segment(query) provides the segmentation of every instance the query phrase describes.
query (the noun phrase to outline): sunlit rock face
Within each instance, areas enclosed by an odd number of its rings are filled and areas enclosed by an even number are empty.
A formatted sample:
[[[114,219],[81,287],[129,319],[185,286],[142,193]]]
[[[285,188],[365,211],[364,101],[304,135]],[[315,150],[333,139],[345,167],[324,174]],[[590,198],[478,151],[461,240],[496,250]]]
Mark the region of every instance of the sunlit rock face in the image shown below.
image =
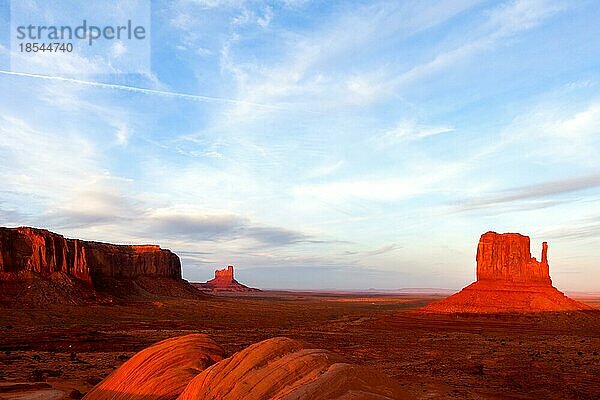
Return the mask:
[[[88,400],[104,399],[121,400],[195,400],[199,399],[246,400],[266,399],[275,400],[317,400],[340,399],[371,400],[395,400],[408,398],[399,385],[376,369],[346,363],[340,356],[332,352],[314,347],[304,342],[283,337],[278,337],[258,342],[226,358],[222,348],[205,335],[193,334],[162,341],[136,354],[90,391],[83,399]]]
[[[205,334],[192,334],[164,340],[137,353],[114,372],[91,390],[85,397],[86,400],[127,400],[149,399],[175,400],[192,379],[209,366],[223,359],[225,355],[225,351]]]
[[[216,270],[215,273],[215,278],[207,282],[216,286],[220,286],[225,287],[235,283],[233,282],[237,283],[234,278],[234,267],[230,265],[226,269]]]
[[[208,368],[191,380],[177,400],[215,399],[234,400],[273,399],[280,400],[316,400],[339,399],[386,400],[406,398],[398,384],[374,369],[346,363],[341,357],[329,351],[315,348],[304,342],[283,337],[277,337],[256,343]]]
[[[82,241],[66,239],[62,236],[45,230],[23,227],[18,228],[0,228],[0,272],[7,274],[16,274],[29,272],[47,275],[57,272],[62,272],[90,285],[92,284],[90,269],[87,264],[86,251]]]
[[[153,245],[118,245],[69,239],[47,230],[24,227],[18,228],[0,228],[0,272],[33,272],[46,275],[56,272],[62,272],[87,283],[92,284],[93,278],[133,278],[143,275],[153,275],[181,279],[181,265],[178,257],[172,252]]]
[[[540,261],[530,255],[530,237],[515,233],[505,233],[487,232],[481,236],[477,250],[477,281],[466,287],[461,291],[447,298],[424,307],[420,311],[438,313],[473,313],[532,312],[555,311],[583,310],[591,308],[569,298],[552,286],[552,282],[549,274],[548,253],[548,244],[543,241]]]
[[[96,290],[125,296],[141,294],[167,294],[175,296],[197,296],[199,292],[181,278],[181,264],[178,256],[170,251],[155,245],[118,245],[65,238],[61,235],[42,229],[21,227],[17,228],[0,228],[0,283],[2,290],[0,294],[0,301],[9,301],[27,298],[29,302],[61,301],[74,302],[95,297]]]
[[[224,269],[215,270],[215,278],[203,283],[194,283],[194,286],[200,290],[209,291],[227,291],[236,292],[255,291],[259,291],[259,289],[251,288],[238,282],[234,277],[234,267],[230,265]]]
[[[500,234],[493,232],[487,232],[481,236],[477,251],[477,281],[492,281],[496,282],[503,281],[515,283],[548,285],[552,284],[549,274],[549,268],[547,260],[547,253],[548,247],[546,241],[542,245],[542,254],[539,262],[530,254],[530,237],[515,233]]]

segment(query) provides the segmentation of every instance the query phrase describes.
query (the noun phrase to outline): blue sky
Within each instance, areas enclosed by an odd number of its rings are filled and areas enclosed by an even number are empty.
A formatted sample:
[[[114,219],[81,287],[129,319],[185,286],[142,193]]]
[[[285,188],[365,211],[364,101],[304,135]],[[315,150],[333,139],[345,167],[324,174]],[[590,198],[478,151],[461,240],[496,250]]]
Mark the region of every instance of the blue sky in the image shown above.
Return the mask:
[[[488,230],[531,235],[533,255],[538,257],[542,240],[548,241],[551,275],[556,286],[564,290],[598,290],[600,281],[600,73],[600,3],[596,1],[340,1],[271,1],[201,0],[152,1],[151,22],[152,55],[150,68],[139,74],[100,73],[111,61],[83,58],[60,75],[13,74],[10,63],[10,3],[0,0],[0,226],[30,225],[48,228],[71,237],[123,243],[155,242],[180,254],[187,279],[207,280],[216,268],[234,263],[241,282],[265,288],[329,288],[348,289],[420,287],[460,288],[475,279],[475,254],[478,237]]]

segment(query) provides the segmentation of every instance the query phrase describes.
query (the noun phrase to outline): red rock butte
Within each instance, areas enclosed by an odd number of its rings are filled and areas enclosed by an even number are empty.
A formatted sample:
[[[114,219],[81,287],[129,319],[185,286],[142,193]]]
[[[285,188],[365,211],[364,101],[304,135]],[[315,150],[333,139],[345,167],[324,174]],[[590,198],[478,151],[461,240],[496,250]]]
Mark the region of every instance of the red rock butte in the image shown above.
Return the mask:
[[[227,268],[214,271],[214,278],[204,283],[194,283],[193,285],[202,290],[229,291],[259,291],[259,289],[251,288],[242,284],[235,280],[234,275],[234,267],[230,264]]]
[[[230,265],[226,269],[216,270],[214,279],[209,281],[211,283],[217,285],[225,286],[230,285],[235,282],[234,275],[234,267]]]
[[[591,309],[590,307],[569,298],[553,287],[549,272],[548,255],[548,244],[543,241],[540,262],[530,254],[530,237],[515,233],[505,233],[487,232],[481,236],[477,250],[477,281],[452,296],[425,306],[419,311],[437,313],[494,313],[517,312],[567,311]]]

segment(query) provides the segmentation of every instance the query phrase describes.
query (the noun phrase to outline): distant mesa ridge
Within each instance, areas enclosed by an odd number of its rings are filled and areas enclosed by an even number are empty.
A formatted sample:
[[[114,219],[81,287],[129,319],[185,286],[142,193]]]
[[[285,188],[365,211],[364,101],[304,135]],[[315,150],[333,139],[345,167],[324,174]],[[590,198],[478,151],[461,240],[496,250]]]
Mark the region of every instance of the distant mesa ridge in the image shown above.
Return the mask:
[[[192,283],[195,287],[201,290],[218,291],[259,291],[259,289],[251,288],[236,281],[234,277],[234,267],[230,264],[227,268],[215,270],[213,279],[203,283]]]
[[[516,233],[499,234],[491,231],[482,235],[478,245],[476,258],[477,264],[477,281],[452,296],[424,307],[419,311],[438,313],[478,313],[562,311],[591,309],[590,307],[569,298],[553,287],[549,272],[548,255],[548,244],[543,241],[540,261],[530,255],[530,237]]]
[[[9,228],[0,227],[0,282],[7,298],[26,294],[26,289],[39,288],[38,298],[50,297],[73,296],[70,300],[76,300],[76,297],[94,297],[98,291],[127,296],[143,293],[164,294],[168,292],[175,295],[179,292],[188,293],[193,296],[197,292],[182,278],[180,258],[169,250],[163,249],[156,245],[119,245],[70,239],[47,230],[27,227]],[[72,293],[60,293],[62,289]]]

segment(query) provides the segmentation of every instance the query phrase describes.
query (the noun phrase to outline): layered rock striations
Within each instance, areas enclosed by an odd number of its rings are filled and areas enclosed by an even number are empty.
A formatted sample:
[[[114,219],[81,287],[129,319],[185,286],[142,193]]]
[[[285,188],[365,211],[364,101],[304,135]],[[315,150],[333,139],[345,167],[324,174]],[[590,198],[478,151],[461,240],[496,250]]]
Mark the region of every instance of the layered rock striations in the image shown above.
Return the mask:
[[[215,277],[212,279],[204,283],[193,283],[197,288],[201,290],[228,291],[259,291],[259,289],[251,288],[242,284],[235,280],[234,275],[234,267],[230,265],[225,269],[215,270]]]
[[[66,239],[62,236],[45,230],[23,227],[19,228],[0,228],[0,273],[11,274],[37,273],[43,275],[49,275],[55,272],[63,272],[89,285],[92,285],[91,272],[87,265],[86,252],[81,241]]]
[[[340,356],[329,351],[315,348],[307,343],[283,337],[273,338],[256,343],[226,358],[222,349],[205,335],[194,334],[166,340],[144,350],[134,356],[87,394],[85,400],[105,399],[124,400],[160,399],[171,400],[213,399],[250,400],[262,399],[283,400],[315,400],[338,399],[387,400],[407,398],[406,394],[398,384],[375,369],[346,363]]]
[[[0,280],[3,284],[5,294],[17,296],[26,289],[20,283],[26,282],[27,289],[36,288],[46,292],[43,296],[51,296],[52,287],[59,289],[54,297],[61,295],[60,288],[86,295],[93,295],[96,290],[118,292],[125,295],[146,292],[161,292],[168,291],[175,294],[179,291],[196,293],[187,283],[181,279],[181,266],[179,257],[170,251],[154,245],[118,245],[69,239],[47,230],[25,227],[18,228],[0,228]]]
[[[136,354],[95,387],[85,396],[85,400],[102,400],[107,399],[118,400],[154,399],[174,400],[181,394],[191,380],[208,367],[222,360],[225,356],[224,350],[205,334],[191,334],[186,336],[171,338],[160,342],[141,351]]]
[[[589,307],[569,298],[553,287],[549,272],[548,255],[548,244],[543,241],[540,262],[530,254],[530,237],[515,233],[499,234],[495,232],[487,232],[481,236],[478,246],[476,259],[477,263],[477,281],[466,287],[461,291],[447,298],[424,307],[421,311],[445,313],[482,313],[560,311],[589,309]]]

